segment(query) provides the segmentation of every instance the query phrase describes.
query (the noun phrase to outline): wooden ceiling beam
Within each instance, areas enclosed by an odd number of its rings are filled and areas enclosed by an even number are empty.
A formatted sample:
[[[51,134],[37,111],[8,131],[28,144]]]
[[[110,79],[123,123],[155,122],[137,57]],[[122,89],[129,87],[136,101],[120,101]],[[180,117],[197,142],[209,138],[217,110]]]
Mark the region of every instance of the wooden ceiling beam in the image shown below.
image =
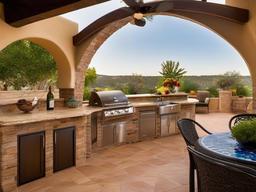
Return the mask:
[[[4,11],[5,21],[9,24],[13,26],[18,27],[26,25],[34,22],[52,17],[59,15],[79,9],[106,2],[111,0],[54,0],[0,0],[4,5]]]
[[[133,15],[136,12],[128,7],[123,7],[109,13],[100,18],[85,28],[79,33],[75,36],[73,38],[73,44],[77,46],[77,45],[81,45],[80,44],[91,36],[99,31],[111,23],[122,19]]]

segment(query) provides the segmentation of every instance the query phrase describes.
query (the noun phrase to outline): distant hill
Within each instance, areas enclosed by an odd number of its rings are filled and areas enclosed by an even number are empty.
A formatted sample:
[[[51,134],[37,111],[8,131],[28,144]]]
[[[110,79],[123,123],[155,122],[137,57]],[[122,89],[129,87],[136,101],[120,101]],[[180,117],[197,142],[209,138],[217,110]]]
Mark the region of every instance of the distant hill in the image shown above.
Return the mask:
[[[133,76],[130,75],[118,76],[98,75],[97,78],[96,82],[91,86],[94,87],[100,87],[104,88],[108,87],[115,88],[119,88],[124,86],[131,82]],[[194,83],[198,84],[201,89],[205,89],[215,85],[217,80],[222,76],[218,75],[203,75],[201,76],[186,76],[183,78]],[[152,90],[157,85],[160,80],[161,76],[141,76],[145,89]],[[243,76],[243,81],[242,79],[243,84],[250,86],[251,86],[251,80],[250,76]]]

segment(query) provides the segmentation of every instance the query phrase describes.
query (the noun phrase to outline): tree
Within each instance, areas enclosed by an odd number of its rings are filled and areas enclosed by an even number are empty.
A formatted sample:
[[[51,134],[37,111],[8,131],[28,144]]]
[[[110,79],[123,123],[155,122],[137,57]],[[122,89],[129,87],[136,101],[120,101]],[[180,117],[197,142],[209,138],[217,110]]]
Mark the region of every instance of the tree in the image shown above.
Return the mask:
[[[96,69],[94,67],[92,68],[88,68],[85,73],[84,89],[84,93],[83,98],[84,100],[88,100],[90,98],[90,94],[91,90],[90,89],[90,85],[96,81],[97,77]]]
[[[56,63],[53,58],[48,52],[48,51],[41,47],[29,41],[25,40],[21,40],[13,43],[8,46],[0,52],[0,81],[7,87],[13,87],[16,91],[24,87],[31,87],[35,86],[39,83],[51,78],[56,79],[57,74],[57,70]]]
[[[229,90],[227,89],[235,88],[239,85],[241,84],[242,79],[240,74],[238,73],[240,72],[232,71],[230,72],[228,72],[224,73],[224,74],[216,83],[218,87],[224,90]]]
[[[88,68],[85,73],[85,77],[84,86],[88,86],[96,81],[97,77],[96,69],[93,67],[92,68]]]
[[[131,94],[135,94],[142,93],[144,88],[144,80],[142,75],[134,73],[130,78],[130,80],[128,84],[127,83],[128,93]]]
[[[162,70],[163,71],[159,72],[164,78],[164,79],[168,78],[172,78],[176,80],[179,80],[187,73],[184,68],[180,68],[180,66],[179,62],[171,61],[172,60],[168,60],[164,62],[160,65],[162,66]]]

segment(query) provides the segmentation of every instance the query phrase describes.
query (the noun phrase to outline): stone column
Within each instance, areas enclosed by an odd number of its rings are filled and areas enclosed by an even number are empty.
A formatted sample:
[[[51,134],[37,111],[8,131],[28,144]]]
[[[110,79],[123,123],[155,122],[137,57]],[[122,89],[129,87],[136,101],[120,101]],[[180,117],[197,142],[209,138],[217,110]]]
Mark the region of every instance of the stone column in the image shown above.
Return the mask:
[[[232,91],[228,90],[222,90],[220,91],[219,92],[219,108],[220,112],[224,112],[227,113],[232,112]]]

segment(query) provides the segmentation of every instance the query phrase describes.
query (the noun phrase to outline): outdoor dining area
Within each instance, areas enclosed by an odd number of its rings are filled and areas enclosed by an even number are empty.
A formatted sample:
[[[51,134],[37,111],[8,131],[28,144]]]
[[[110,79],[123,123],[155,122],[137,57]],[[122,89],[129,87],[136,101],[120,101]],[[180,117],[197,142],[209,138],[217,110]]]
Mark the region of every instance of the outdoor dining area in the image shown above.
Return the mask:
[[[192,192],[196,191],[203,192],[233,192],[237,191],[246,192],[251,192],[256,191],[255,183],[256,179],[256,114],[240,114],[232,116],[229,121],[228,126],[230,130],[229,132],[213,133],[209,131],[197,122],[191,119],[182,119],[177,122],[177,125],[186,143],[189,156],[189,191]],[[205,132],[205,136],[199,137],[198,135],[198,131]]]

